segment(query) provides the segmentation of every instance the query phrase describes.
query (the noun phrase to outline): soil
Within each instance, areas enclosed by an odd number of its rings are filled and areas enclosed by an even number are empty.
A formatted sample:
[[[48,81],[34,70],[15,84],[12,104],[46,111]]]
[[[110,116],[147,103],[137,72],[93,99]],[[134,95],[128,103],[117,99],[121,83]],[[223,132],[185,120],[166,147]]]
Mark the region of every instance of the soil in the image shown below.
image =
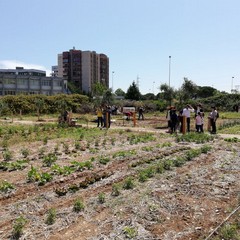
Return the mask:
[[[211,142],[198,144],[185,142],[177,142],[175,135],[168,134],[156,118],[140,120],[134,128],[132,122],[114,122],[109,130],[103,129],[97,144],[93,142],[90,148],[75,150],[73,139],[64,139],[64,143],[70,146],[68,152],[64,151],[62,139],[49,140],[45,146],[46,153],[53,151],[55,146],[59,144],[57,164],[61,166],[70,166],[72,161],[87,161],[94,158],[92,169],[74,172],[69,175],[54,175],[53,180],[40,187],[37,183],[27,181],[27,175],[32,166],[45,171],[49,171],[50,167],[43,167],[38,151],[43,147],[42,141],[30,142],[26,145],[20,143],[10,147],[16,159],[20,158],[20,149],[27,147],[30,151],[28,166],[24,169],[16,171],[0,171],[0,181],[5,180],[15,185],[15,190],[0,195],[0,239],[11,239],[14,222],[20,215],[28,220],[19,239],[49,239],[53,240],[64,239],[94,240],[121,239],[166,240],[191,240],[204,239],[239,206],[240,196],[240,142],[226,142],[223,138],[230,138],[234,135],[221,135],[217,134]],[[138,181],[139,171],[165,159],[173,159],[180,156],[184,156],[189,149],[198,149],[206,144],[212,147],[211,152],[203,153],[179,167],[171,167],[170,170],[155,174],[144,182]],[[133,178],[134,185],[133,189],[125,189],[121,188],[118,196],[113,196],[113,184],[122,184],[129,175]],[[156,138],[146,142],[130,143],[126,136],[130,134],[140,136],[150,132]],[[54,208],[56,211],[56,221],[49,226],[46,222],[48,210]],[[72,211],[76,199],[82,199],[85,207],[83,211],[78,212]],[[65,195],[59,197],[56,190],[66,190],[71,186],[82,186],[75,192],[67,191]],[[100,164],[98,159],[103,156],[111,160],[106,164]],[[104,195],[105,201],[100,204],[99,199],[100,194]],[[86,146],[85,141],[80,141],[80,144]],[[88,127],[95,127],[95,125],[89,123]],[[24,124],[33,124],[25,120]],[[86,127],[82,123],[81,127]],[[2,156],[0,161],[4,161]]]

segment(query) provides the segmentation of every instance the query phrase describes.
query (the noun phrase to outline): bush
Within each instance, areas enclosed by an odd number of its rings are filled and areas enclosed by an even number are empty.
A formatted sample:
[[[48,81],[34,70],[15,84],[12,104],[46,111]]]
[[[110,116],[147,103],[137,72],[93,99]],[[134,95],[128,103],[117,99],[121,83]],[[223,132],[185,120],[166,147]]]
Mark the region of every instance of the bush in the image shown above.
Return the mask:
[[[133,189],[134,185],[134,182],[132,177],[128,177],[124,180],[123,187],[123,188],[128,190],[129,189]]]
[[[55,222],[56,218],[56,210],[53,208],[52,208],[48,210],[47,217],[45,222],[47,225],[51,225]]]
[[[120,185],[116,183],[112,185],[112,190],[111,195],[115,196],[119,196],[120,194]]]
[[[1,183],[0,181],[0,192],[7,193],[15,188],[16,187],[12,186],[14,185],[6,181],[2,181]]]
[[[98,196],[98,200],[100,204],[101,202],[101,204],[105,203],[106,198],[105,193],[99,193]]]
[[[78,198],[75,202],[73,207],[73,211],[78,212],[82,211],[83,209],[84,211],[85,206],[83,200]]]
[[[23,217],[22,216],[18,217],[15,221],[13,226],[12,237],[14,239],[19,239],[23,233],[23,228],[27,222],[27,220]]]

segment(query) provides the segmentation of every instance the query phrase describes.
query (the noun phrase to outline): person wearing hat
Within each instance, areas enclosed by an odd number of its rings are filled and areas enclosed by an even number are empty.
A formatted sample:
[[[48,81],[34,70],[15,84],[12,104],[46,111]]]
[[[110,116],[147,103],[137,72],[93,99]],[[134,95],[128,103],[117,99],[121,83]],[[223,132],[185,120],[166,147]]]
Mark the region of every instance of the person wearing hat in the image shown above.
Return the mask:
[[[194,112],[194,109],[191,105],[187,104],[189,105],[185,105],[187,106],[183,109],[182,116],[186,117],[187,123],[187,131],[190,132],[190,122],[191,112]]]

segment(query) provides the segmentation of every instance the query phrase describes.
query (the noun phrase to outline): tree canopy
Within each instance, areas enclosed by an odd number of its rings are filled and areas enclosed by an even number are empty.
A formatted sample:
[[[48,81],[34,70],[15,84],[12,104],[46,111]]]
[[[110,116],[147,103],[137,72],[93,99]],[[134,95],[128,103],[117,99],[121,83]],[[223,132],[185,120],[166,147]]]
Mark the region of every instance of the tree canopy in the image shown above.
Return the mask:
[[[134,100],[140,100],[141,98],[141,94],[138,87],[134,81],[133,82],[128,89],[126,95],[125,94],[125,99]]]
[[[115,92],[116,96],[124,96],[127,94],[120,88],[118,88]]]

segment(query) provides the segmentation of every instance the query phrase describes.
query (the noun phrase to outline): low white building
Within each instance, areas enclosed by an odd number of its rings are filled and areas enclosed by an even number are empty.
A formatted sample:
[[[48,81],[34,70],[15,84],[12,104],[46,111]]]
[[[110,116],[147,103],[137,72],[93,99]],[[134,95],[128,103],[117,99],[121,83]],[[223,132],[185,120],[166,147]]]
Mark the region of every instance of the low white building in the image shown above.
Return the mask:
[[[29,94],[38,94],[53,95],[61,93],[66,93],[67,85],[66,81],[62,78],[56,77],[46,77],[45,71],[30,69],[17,68],[15,69],[0,69],[0,96],[6,95]]]

